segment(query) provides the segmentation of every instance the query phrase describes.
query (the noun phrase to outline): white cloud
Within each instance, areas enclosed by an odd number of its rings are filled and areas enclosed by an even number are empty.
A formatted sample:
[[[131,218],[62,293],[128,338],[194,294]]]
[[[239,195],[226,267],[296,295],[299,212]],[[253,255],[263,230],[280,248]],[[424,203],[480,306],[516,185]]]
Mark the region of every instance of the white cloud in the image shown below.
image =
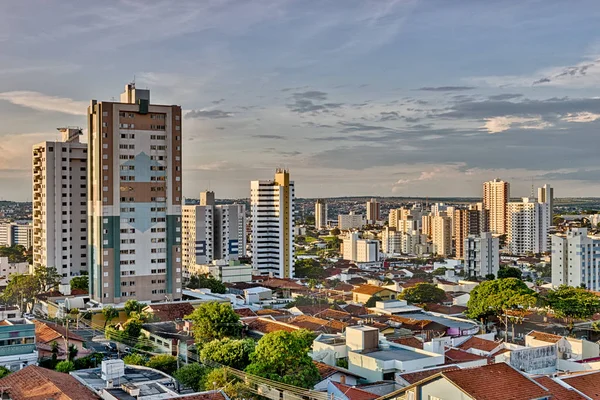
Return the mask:
[[[600,119],[600,114],[597,114],[589,112],[582,112],[580,113],[570,113],[563,117],[562,120],[568,122],[585,123],[589,122],[593,122],[599,119]]]
[[[13,104],[37,110],[46,111],[58,112],[75,115],[86,115],[88,103],[67,98],[52,96],[37,92],[29,91],[12,91],[0,93],[0,100],[4,100]]]
[[[485,124],[481,128],[487,130],[490,134],[503,132],[514,127],[521,129],[543,129],[552,126],[552,124],[544,121],[539,117],[527,117],[505,116],[501,116],[499,117],[487,118]]]

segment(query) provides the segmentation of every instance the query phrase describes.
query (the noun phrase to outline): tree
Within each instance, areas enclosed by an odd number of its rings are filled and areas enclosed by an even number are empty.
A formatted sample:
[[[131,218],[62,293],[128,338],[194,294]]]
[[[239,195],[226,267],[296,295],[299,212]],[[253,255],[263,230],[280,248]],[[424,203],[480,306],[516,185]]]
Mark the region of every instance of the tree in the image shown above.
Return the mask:
[[[346,358],[340,358],[336,360],[336,366],[342,368],[348,369],[348,359]]]
[[[51,344],[51,358],[53,365],[56,365],[57,361],[58,363],[59,344],[55,341],[54,340]]]
[[[337,236],[341,234],[341,232],[339,228],[334,228],[330,231],[330,235],[335,236]]]
[[[71,279],[70,284],[71,290],[89,290],[89,278],[86,274],[82,276],[78,276]]]
[[[128,365],[134,365],[145,366],[146,364],[146,358],[140,354],[136,353],[132,353],[134,354],[129,354],[123,358],[124,363]]]
[[[12,371],[7,368],[3,366],[0,366],[0,378],[3,378],[11,373]]]
[[[304,330],[290,332],[280,331],[269,333],[262,337],[258,343],[255,351],[251,356],[252,363],[244,370],[248,373],[295,386],[306,388],[311,388],[321,379],[317,369],[308,353],[314,338],[314,333]]]
[[[431,303],[441,303],[446,297],[445,291],[437,287],[436,285],[428,283],[419,283],[412,287],[403,290],[403,292],[398,296],[402,298],[408,302],[416,304]]]
[[[143,310],[146,306],[146,304],[136,301],[138,300],[127,300],[124,306],[124,310],[126,314],[128,317],[134,312],[141,314]]]
[[[244,369],[250,362],[250,355],[255,351],[255,341],[252,339],[232,339],[227,338],[220,340],[214,340],[206,344],[202,349],[200,353],[200,359],[204,362],[213,362],[237,369]]]
[[[498,279],[513,278],[521,279],[522,277],[522,273],[520,269],[513,267],[501,267],[498,272]]]
[[[118,310],[111,306],[106,306],[102,309],[102,313],[105,319],[104,328],[106,328],[106,325],[110,323],[113,319],[118,318],[119,314]]]
[[[526,309],[536,304],[536,293],[530,289],[520,280],[516,278],[505,278],[482,282],[471,291],[469,300],[467,304],[468,309],[466,313],[468,317],[473,319],[486,318],[493,315],[499,315],[508,310]]]
[[[202,391],[205,385],[207,375],[208,375],[211,370],[212,369],[201,364],[194,363],[186,365],[175,371],[172,375],[179,383],[183,385],[196,391]]]
[[[600,299],[593,293],[581,288],[572,287],[563,285],[555,290],[549,291],[543,298],[544,302],[552,309],[557,317],[567,319],[570,333],[573,329],[574,320],[579,319],[590,319],[595,313],[600,312]]]
[[[38,283],[38,290],[41,292],[46,292],[58,288],[62,278],[62,275],[58,273],[56,267],[50,267],[40,266],[35,268],[34,272],[34,276]]]
[[[56,365],[55,370],[59,372],[65,373],[69,373],[75,369],[74,364],[73,362],[69,361],[62,361],[57,364]]]
[[[67,355],[67,360],[71,362],[74,360],[78,353],[78,348],[74,345],[72,344],[68,346]]]
[[[27,261],[26,253],[26,249],[21,245],[15,245],[13,246],[4,246],[0,247],[0,257],[8,257],[9,263],[21,263]]]
[[[2,300],[5,304],[18,305],[23,310],[30,309],[33,305],[34,300],[36,295],[40,293],[38,287],[38,283],[34,275],[16,274],[10,277],[6,288],[2,294]]]
[[[446,271],[446,268],[442,267],[438,267],[440,268],[437,268],[431,273],[435,276],[440,276],[445,275]]]
[[[375,307],[377,302],[383,301],[384,300],[380,297],[375,295],[370,297],[365,304],[365,307]]]
[[[300,259],[295,262],[294,267],[294,276],[299,278],[318,279],[322,279],[326,276],[325,271],[321,264],[315,259]]]
[[[197,343],[202,343],[216,339],[221,339],[227,337],[237,337],[241,334],[242,326],[240,322],[238,314],[236,314],[229,303],[208,302],[201,305],[191,314],[185,317],[193,322],[193,332]]]
[[[156,369],[170,375],[174,373],[177,369],[177,357],[167,354],[162,354],[151,357],[145,365],[150,368]]]
[[[495,278],[494,274],[486,274],[485,279],[488,280],[494,280]]]
[[[285,308],[291,308],[299,306],[314,305],[324,305],[329,304],[328,300],[324,298],[311,297],[305,296],[299,296],[295,298],[295,300],[287,304],[286,304]]]
[[[225,285],[220,281],[216,279],[211,275],[207,274],[203,275],[195,275],[191,276],[190,280],[187,286],[192,289],[201,288],[206,288],[210,289],[212,293],[225,294],[227,289]]]
[[[227,394],[229,398],[234,399],[253,398],[252,393],[248,386],[234,376],[228,374],[226,368],[215,368],[205,378],[204,390],[211,390],[218,389],[222,390]]]

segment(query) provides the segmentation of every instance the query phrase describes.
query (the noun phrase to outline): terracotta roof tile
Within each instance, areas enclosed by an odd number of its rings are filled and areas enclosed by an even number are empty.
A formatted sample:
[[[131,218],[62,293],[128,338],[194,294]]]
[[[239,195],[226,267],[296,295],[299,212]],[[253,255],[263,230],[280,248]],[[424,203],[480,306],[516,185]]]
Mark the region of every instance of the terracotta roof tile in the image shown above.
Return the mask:
[[[301,328],[278,321],[272,320],[268,318],[260,318],[260,317],[248,322],[247,323],[249,330],[259,332],[265,334],[272,332],[283,330],[283,331],[292,332]]]
[[[330,382],[339,390],[350,400],[371,400],[375,399],[380,396],[366,391],[343,384],[335,382]]]
[[[353,293],[363,294],[372,296],[385,290],[390,290],[383,287],[372,285],[371,285],[365,284],[367,285],[362,285],[354,289],[353,288]]]
[[[350,319],[351,318],[351,314],[345,311],[336,310],[330,309],[326,309],[314,315],[315,316],[320,318],[329,319],[334,319],[340,321],[346,321]]]
[[[48,343],[60,339],[67,337],[67,332],[66,328],[60,325],[53,323],[46,323],[36,320],[34,320],[35,326],[36,342],[41,343]],[[74,333],[69,330],[68,333],[69,340],[84,342],[85,340],[80,336]]]
[[[442,376],[449,380],[473,398],[479,400],[528,400],[537,399],[548,396],[550,393],[542,387],[526,377],[505,363],[499,363],[473,368],[468,368],[443,372]]]
[[[480,356],[461,350],[457,349],[447,349],[445,353],[446,364],[458,363],[463,362],[483,360],[488,360],[484,357]]]
[[[413,384],[418,382],[429,377],[445,371],[457,370],[459,368],[452,366],[444,366],[446,367],[435,368],[427,370],[412,372],[402,374],[398,375],[404,380],[410,384]]]
[[[544,376],[542,377],[535,378],[535,381],[542,385],[542,386],[550,391],[553,395],[552,400],[582,400],[586,398],[573,390],[567,388],[558,383],[549,377]]]
[[[289,321],[289,324],[305,329],[315,332],[334,333],[339,333],[343,332],[347,325],[346,323],[340,321],[332,320],[327,320],[310,316],[305,315],[301,315],[296,317]]]
[[[257,316],[265,316],[270,315],[275,317],[280,316],[288,316],[290,315],[289,311],[285,310],[277,309],[261,309],[256,311]]]
[[[360,377],[345,369],[333,366],[320,362],[312,360],[317,368],[322,379],[325,379],[333,375],[338,372],[348,375],[357,376],[355,377]]]
[[[459,346],[458,348],[466,351],[472,348],[486,352],[490,352],[497,348],[500,344],[500,342],[491,341],[476,337],[471,337],[466,341]]]
[[[391,340],[392,342],[403,345],[413,347],[419,349],[423,349],[423,342],[417,338],[413,336],[406,336],[408,337],[403,337]]]
[[[425,305],[428,312],[429,311],[447,315],[460,314],[466,311],[468,307],[454,305],[452,306],[447,306],[439,304],[433,303],[429,303]]]
[[[594,373],[583,374],[562,379],[563,381],[587,396],[591,398],[600,398],[600,372],[592,372]]]
[[[68,374],[61,373],[32,365],[20,370],[0,379],[0,387],[6,388],[4,392],[8,392],[12,400],[45,400],[49,399],[60,400],[96,400],[101,398],[84,386],[73,377]]]
[[[543,332],[537,331],[532,331],[526,335],[534,339],[550,343],[556,343],[562,339],[563,337],[561,336]]]
[[[330,308],[328,304],[321,304],[319,305],[312,305],[298,306],[294,307],[297,308],[303,314],[312,316]]]
[[[284,289],[301,290],[306,291],[309,289],[304,286],[299,284],[293,280],[289,279],[275,278],[270,278],[262,282],[262,286],[272,289]]]
[[[250,317],[257,316],[257,315],[254,311],[249,308],[241,308],[237,309],[233,309],[235,310],[233,311],[241,317]]]
[[[348,312],[353,316],[359,316],[368,314],[367,308],[362,305],[349,304],[344,307],[344,310]]]
[[[207,391],[209,392],[205,392],[188,395],[181,396],[176,398],[177,399],[192,400],[227,400],[227,399],[223,394],[221,391],[213,392],[215,391]]]
[[[179,319],[183,319],[194,311],[194,308],[191,303],[187,302],[180,302],[176,303],[154,304],[149,305],[143,310],[154,315],[158,320],[163,321],[173,321]]]

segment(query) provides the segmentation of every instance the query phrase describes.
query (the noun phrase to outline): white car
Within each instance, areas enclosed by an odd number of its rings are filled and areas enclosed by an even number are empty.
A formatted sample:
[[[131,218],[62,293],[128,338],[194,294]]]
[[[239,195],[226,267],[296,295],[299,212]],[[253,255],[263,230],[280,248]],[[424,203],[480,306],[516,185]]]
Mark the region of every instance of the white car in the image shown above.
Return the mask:
[[[35,319],[35,316],[33,314],[29,313],[25,313],[24,312],[23,317],[30,320]]]

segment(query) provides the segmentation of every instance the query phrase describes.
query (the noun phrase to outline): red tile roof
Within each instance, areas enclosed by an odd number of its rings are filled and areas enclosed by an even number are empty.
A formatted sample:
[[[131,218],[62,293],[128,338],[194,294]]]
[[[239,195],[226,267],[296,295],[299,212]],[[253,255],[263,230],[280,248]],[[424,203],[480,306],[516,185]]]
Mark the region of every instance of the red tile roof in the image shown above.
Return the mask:
[[[241,308],[237,309],[233,309],[235,310],[233,311],[241,317],[253,317],[258,315],[255,312],[249,308]]]
[[[294,307],[297,308],[302,314],[314,316],[314,315],[330,308],[328,304],[321,304],[319,305],[314,305],[298,306]]]
[[[327,364],[313,360],[313,362],[317,368],[322,379],[325,379],[333,375],[338,372],[346,375],[350,375],[358,377],[361,376],[356,375],[345,369],[337,367],[331,366]]]
[[[446,349],[445,355],[446,363],[449,364],[456,363],[483,360],[487,359],[484,357],[469,353],[465,351],[457,349]]]
[[[586,398],[573,390],[567,388],[563,386],[549,377],[541,377],[535,378],[535,381],[540,384],[545,388],[549,390],[552,394],[552,400],[582,400]]]
[[[69,340],[84,342],[85,340],[80,336],[74,333],[69,330],[68,333],[66,328],[60,325],[53,323],[46,323],[36,320],[34,320],[35,325],[36,343],[49,343],[59,339],[62,340],[68,336]]]
[[[352,315],[355,316],[359,316],[368,314],[367,308],[362,305],[349,304],[344,307],[344,310],[348,312]]]
[[[476,337],[471,337],[466,341],[459,346],[458,348],[466,351],[472,348],[486,352],[490,352],[497,348],[500,344],[500,342],[491,341]]]
[[[194,311],[194,307],[188,302],[180,302],[176,303],[154,304],[149,305],[143,310],[152,314],[160,321],[173,321],[179,319],[183,319]]]
[[[295,326],[291,325],[278,321],[272,320],[268,318],[262,318],[260,317],[248,322],[247,323],[249,331],[254,331],[259,332],[265,334],[272,332],[283,330],[284,331],[290,332],[301,329]]]
[[[372,393],[343,384],[335,382],[330,382],[339,390],[350,400],[372,400],[378,398],[379,396]]]
[[[275,278],[270,278],[262,282],[262,286],[272,289],[282,289],[301,290],[306,291],[309,289],[304,286],[299,284],[293,280],[289,279]]]
[[[101,398],[80,383],[71,375],[50,370],[40,367],[31,365],[0,379],[0,387],[9,395],[12,400],[45,400],[49,399],[60,400],[96,400]]]
[[[481,400],[528,400],[537,399],[548,396],[550,393],[542,387],[505,363],[499,363],[473,368],[469,368],[443,372],[442,375],[461,389],[474,399]]]
[[[454,305],[452,306],[447,306],[439,304],[433,303],[427,303],[425,307],[429,311],[447,315],[460,314],[466,311],[468,307]]]
[[[362,285],[352,290],[353,293],[363,294],[372,296],[385,290],[391,290],[386,288],[378,286],[370,285],[366,284],[368,285]]]
[[[427,370],[412,372],[402,374],[398,375],[404,380],[410,384],[413,384],[418,382],[429,377],[445,371],[451,371],[459,368],[452,366],[446,366],[444,367],[436,368]]]
[[[350,319],[351,318],[351,314],[345,311],[336,310],[332,309],[326,309],[314,315],[316,317],[327,319],[333,319],[341,321],[345,321]]]
[[[563,381],[587,396],[591,398],[600,398],[600,372],[594,372],[592,373],[582,374],[563,379]]]
[[[227,400],[227,399],[223,394],[221,391],[208,391],[206,392],[205,392],[177,397],[176,399],[193,400]]]
[[[413,347],[419,349],[423,349],[423,342],[417,338],[413,336],[406,336],[408,337],[403,337],[395,339],[391,339],[392,342],[403,345]]]
[[[538,331],[532,331],[526,335],[534,339],[550,343],[556,343],[562,339],[563,337],[561,336],[547,333]]]
[[[339,333],[343,332],[347,325],[346,323],[340,321],[334,320],[327,320],[310,316],[305,315],[301,315],[296,317],[289,321],[289,324],[305,329],[315,332],[334,333]]]

